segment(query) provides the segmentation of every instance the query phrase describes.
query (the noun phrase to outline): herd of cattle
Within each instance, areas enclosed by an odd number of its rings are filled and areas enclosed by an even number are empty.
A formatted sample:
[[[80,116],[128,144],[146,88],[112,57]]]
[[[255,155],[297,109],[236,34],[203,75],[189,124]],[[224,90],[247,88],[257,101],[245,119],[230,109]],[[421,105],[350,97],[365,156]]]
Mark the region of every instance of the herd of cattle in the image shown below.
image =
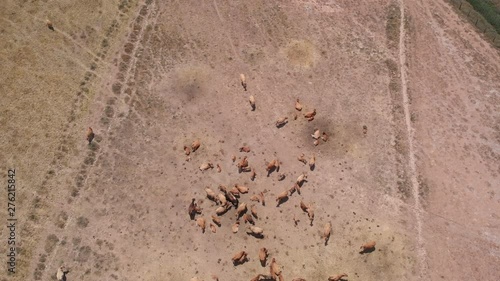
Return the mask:
[[[265,239],[264,229],[254,225],[259,218],[255,204],[249,205],[245,202],[241,202],[243,193],[248,195],[250,188],[236,184],[231,189],[221,184],[218,188],[220,193],[216,194],[209,186],[205,188],[206,196],[218,206],[215,210],[215,214],[211,216],[211,220],[208,224],[211,232],[216,233],[218,228],[223,227],[220,217],[227,213],[231,208],[235,208],[235,221],[230,230],[234,233],[239,232],[240,220],[249,225],[246,229],[247,234],[259,239]],[[282,269],[274,256],[269,263],[269,274],[258,274],[250,281],[284,281]],[[308,177],[307,173],[301,173],[291,188],[284,190],[276,196],[277,207],[288,200],[289,196],[296,192],[300,195],[302,186],[306,182]],[[205,233],[208,221],[202,216],[203,211],[194,197],[188,207],[188,213],[191,219],[195,221],[203,233]],[[250,180],[254,181],[257,175],[255,168],[249,165],[248,157],[244,156],[236,163],[237,157],[233,154],[231,158],[239,173],[250,172]],[[268,177],[276,171],[278,181],[282,181],[286,175],[280,172],[280,160],[276,158],[266,163],[265,169]],[[238,251],[231,259],[235,267],[249,261],[247,251]],[[299,207],[307,215],[312,227],[314,219],[314,209],[312,204],[306,204],[301,199]],[[195,140],[189,145],[182,148],[189,162],[191,153],[195,153],[201,145],[201,140]],[[315,146],[319,145],[320,139],[326,143],[329,137],[327,133],[316,129],[311,135]],[[296,158],[305,165],[308,164],[311,171],[315,169],[316,159],[315,153],[308,159],[302,154]],[[261,247],[257,255],[262,267],[266,266],[268,262],[268,249]],[[261,191],[251,196],[249,200],[266,206],[265,191]],[[327,246],[332,230],[331,223],[327,221],[322,231],[322,238]],[[371,241],[362,245],[360,253],[369,253],[374,251],[376,242]],[[66,275],[69,271],[62,265],[55,274],[58,281],[66,280]],[[328,281],[337,281],[346,280],[347,274],[342,273],[328,277]],[[278,118],[275,124],[278,129],[288,124],[288,116]],[[210,162],[204,162],[198,167],[202,172],[214,168],[214,164]],[[93,129],[89,126],[86,136],[89,146],[95,137]],[[316,115],[316,109],[303,114],[308,121],[313,121]],[[249,99],[252,112],[256,109],[256,100],[252,94]],[[247,92],[247,84],[245,75],[241,74],[240,79],[243,89]],[[241,146],[238,151],[248,154],[252,149],[248,146]],[[303,108],[298,98],[295,102],[295,108],[297,112],[301,112]],[[223,172],[221,166],[216,164],[217,173]],[[299,220],[293,215],[293,223],[297,225]],[[291,281],[305,281],[305,278],[296,278]],[[218,276],[212,275],[213,279],[219,281]],[[294,120],[298,119],[298,114],[294,114]],[[191,281],[200,280],[195,276]]]
[[[215,214],[210,215],[211,221],[207,221],[203,215],[203,211],[194,197],[189,205],[188,214],[204,234],[208,224],[211,232],[216,233],[218,228],[222,227],[220,217],[227,213],[231,208],[235,209],[235,221],[230,230],[234,233],[239,232],[240,220],[247,224],[246,233],[258,239],[265,239],[264,229],[255,225],[259,218],[255,204],[243,202],[243,195],[249,193],[250,187],[236,184],[231,189],[221,184],[218,188],[219,194],[209,187],[205,187],[206,197],[218,206],[215,210]],[[258,274],[250,281],[261,281],[265,280],[272,281],[284,281],[282,269],[274,257],[268,262],[268,249],[261,247],[257,255],[262,268],[269,264],[269,274]],[[301,195],[301,188],[308,178],[307,173],[301,173],[295,181],[292,187],[283,191],[276,196],[277,207],[288,200],[289,196],[296,192]],[[250,172],[250,178],[253,182],[257,175],[255,167],[250,166],[248,157],[243,155],[237,163],[237,157],[233,154],[231,159],[239,173]],[[280,160],[276,158],[266,163],[265,168],[268,177],[275,171],[279,182],[285,178],[285,174],[280,173]],[[237,251],[231,259],[235,267],[249,261],[249,253],[245,251]],[[299,207],[308,217],[312,227],[314,219],[314,209],[312,204],[306,204],[301,199]],[[315,129],[311,136],[316,147],[321,140],[327,142],[329,137],[326,132]],[[200,140],[196,140],[189,146],[184,146],[184,152],[186,156],[186,161],[190,161],[190,154],[196,152],[201,144]],[[316,161],[315,153],[308,159],[302,154],[296,158],[305,165],[308,164],[311,171],[315,169]],[[265,191],[260,191],[251,196],[249,200],[266,206]],[[331,235],[332,227],[331,223],[327,221],[322,231],[322,238],[326,246]],[[222,172],[221,166],[208,161],[203,163],[198,167],[202,172],[216,167],[218,173]],[[376,241],[369,241],[360,247],[360,253],[370,253],[375,249]],[[347,274],[342,273],[328,277],[328,281],[337,281],[346,280]],[[288,124],[288,116],[278,118],[275,124],[278,129]],[[303,114],[308,121],[313,121],[316,114],[316,109]],[[256,109],[256,98],[251,94],[249,101],[252,112]],[[244,74],[240,74],[240,79],[243,89],[247,92],[247,82]],[[295,102],[295,108],[298,113],[304,109],[298,98]],[[240,152],[249,153],[252,149],[248,146],[239,147]],[[306,281],[302,278],[296,278],[291,281]],[[294,217],[293,221],[296,226],[299,220]],[[294,114],[293,120],[298,119],[298,114]],[[213,275],[213,280],[219,280],[217,276]],[[200,280],[195,276],[191,281]]]

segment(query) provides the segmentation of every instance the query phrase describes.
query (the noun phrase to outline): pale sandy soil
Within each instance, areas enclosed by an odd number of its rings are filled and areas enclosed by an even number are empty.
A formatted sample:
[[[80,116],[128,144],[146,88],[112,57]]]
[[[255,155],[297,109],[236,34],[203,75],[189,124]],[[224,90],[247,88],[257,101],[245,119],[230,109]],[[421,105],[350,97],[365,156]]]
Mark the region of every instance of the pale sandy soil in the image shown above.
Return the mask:
[[[0,34],[2,67],[0,85],[2,92],[0,168],[16,167],[18,184],[18,272],[0,280],[55,280],[56,269],[63,264],[70,269],[66,280],[189,280],[194,276],[208,281],[214,273],[221,280],[249,280],[257,274],[270,272],[259,264],[257,250],[264,246],[283,268],[284,279],[327,280],[328,276],[346,272],[349,280],[497,280],[500,275],[500,196],[498,191],[500,166],[500,56],[444,1],[308,1],[148,1],[96,1],[89,5],[50,1],[29,3],[7,2],[0,11],[4,25]],[[215,192],[220,184],[231,187],[238,183],[251,189],[239,199],[251,205],[250,197],[264,190],[267,205],[256,204],[259,217],[255,224],[265,229],[263,240],[247,235],[242,220],[238,234],[230,231],[236,219],[234,208],[221,217],[222,227],[203,233],[186,212],[191,198],[199,199],[207,225],[217,206],[206,198],[204,188],[210,186]],[[274,199],[306,171],[309,181],[278,208]],[[248,173],[239,173],[231,155],[246,157],[258,174],[254,182]],[[285,179],[278,182],[277,171],[267,176],[265,163],[278,157]],[[182,148],[198,138],[202,145],[187,162]],[[249,261],[237,267],[230,260],[240,249],[249,252]],[[301,153],[318,158],[314,171],[296,159]],[[315,147],[311,135],[317,127],[331,138]],[[301,199],[315,208],[313,225],[299,207]],[[359,254],[359,245],[371,240],[377,241],[375,252]],[[320,234],[328,221],[332,224],[332,236],[326,246]],[[92,146],[85,142],[85,130],[91,125],[97,136]],[[198,167],[207,160],[222,167],[201,172]],[[309,123],[302,114],[316,108],[316,118]],[[247,76],[248,90],[244,91],[238,79],[241,72]],[[274,124],[278,118],[287,116],[290,122],[278,129]],[[57,30],[49,31],[43,21],[49,17]],[[256,98],[256,110],[252,112],[248,100],[250,94]],[[293,108],[297,97],[305,107],[300,113]],[[250,154],[237,151],[243,144],[251,148]],[[295,227],[293,216],[300,220]]]

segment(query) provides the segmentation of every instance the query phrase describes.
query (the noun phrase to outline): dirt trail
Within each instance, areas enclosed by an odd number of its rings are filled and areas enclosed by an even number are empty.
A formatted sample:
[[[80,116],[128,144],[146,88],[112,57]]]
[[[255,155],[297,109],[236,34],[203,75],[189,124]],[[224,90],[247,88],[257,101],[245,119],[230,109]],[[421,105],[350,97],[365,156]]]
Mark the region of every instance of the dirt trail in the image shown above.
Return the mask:
[[[446,1],[407,1],[406,17],[408,21],[407,35],[408,93],[411,106],[414,151],[419,185],[420,204],[423,208],[421,228],[427,257],[428,278],[432,280],[442,279],[451,280],[464,277],[488,280],[498,280],[499,245],[498,231],[500,197],[497,191],[499,170],[498,137],[499,104],[498,99],[500,57],[498,51],[490,46],[467,20]]]
[[[418,248],[417,247],[420,272],[419,273],[421,280],[428,280],[429,278],[427,271],[427,258],[422,231],[422,218],[423,210],[420,201],[420,195],[419,184],[417,176],[417,169],[415,160],[414,143],[414,128],[412,127],[410,105],[408,94],[408,82],[406,60],[406,45],[405,7],[404,0],[399,1],[401,19],[400,17],[399,55],[399,63],[401,82],[401,92],[403,99],[403,103],[408,141],[408,160],[409,174],[412,186],[414,202],[413,210],[415,214]]]
[[[125,73],[125,81],[129,81],[131,77],[131,74],[134,70],[137,57],[135,55],[140,47],[145,31],[145,26],[152,23],[151,20],[152,14],[155,9],[155,3],[153,3],[149,6],[145,15],[139,15],[139,11],[137,12],[136,17],[144,17],[143,27],[138,34],[138,39],[135,43],[131,55],[133,58],[129,67]],[[84,181],[84,186],[91,186],[89,188],[81,192],[81,195],[74,200],[70,210],[68,211],[70,214],[65,225],[60,231],[65,231],[69,226],[73,227],[77,218],[71,215],[74,208],[78,208],[80,199],[85,198],[86,193],[90,193],[92,192],[91,188],[93,185],[89,185],[88,183],[92,176],[87,176]],[[95,169],[98,169],[97,164],[102,156],[110,149],[103,144],[96,155],[94,164],[89,167],[89,174],[92,175]],[[58,251],[62,243],[62,240],[56,244],[54,249],[47,263],[46,269],[51,269],[57,267],[54,263],[54,259],[58,256]],[[109,125],[106,130],[101,130],[99,133],[101,137],[109,136],[111,132],[115,129],[115,126],[120,126],[120,119],[115,119]],[[108,74],[108,79],[113,79],[112,75],[116,73],[111,72],[111,74]],[[113,93],[108,92],[107,99],[112,97]],[[131,33],[134,31],[131,27],[128,31]],[[67,34],[64,35],[70,38]],[[45,273],[50,275],[50,272]]]

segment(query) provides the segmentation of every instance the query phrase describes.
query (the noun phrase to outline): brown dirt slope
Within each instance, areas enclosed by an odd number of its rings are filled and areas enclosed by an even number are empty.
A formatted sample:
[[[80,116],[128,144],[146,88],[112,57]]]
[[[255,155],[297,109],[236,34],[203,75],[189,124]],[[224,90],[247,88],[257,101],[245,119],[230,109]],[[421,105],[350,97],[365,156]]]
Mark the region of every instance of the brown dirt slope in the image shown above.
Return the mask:
[[[500,60],[498,52],[486,42],[459,16],[454,13],[451,6],[441,2],[429,3],[407,1],[409,18],[408,55],[408,77],[412,113],[415,117],[413,123],[420,188],[425,209],[423,234],[429,258],[429,275],[432,280],[450,280],[467,277],[485,280],[496,280],[500,274],[496,265],[500,259],[500,243],[499,228],[500,196],[498,192],[500,168]]]

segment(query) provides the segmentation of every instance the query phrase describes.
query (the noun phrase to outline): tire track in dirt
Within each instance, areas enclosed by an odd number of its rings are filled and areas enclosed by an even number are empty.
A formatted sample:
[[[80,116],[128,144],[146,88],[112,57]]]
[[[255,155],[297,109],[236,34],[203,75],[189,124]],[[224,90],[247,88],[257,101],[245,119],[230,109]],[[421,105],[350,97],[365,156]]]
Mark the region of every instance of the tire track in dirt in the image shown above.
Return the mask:
[[[77,187],[81,188],[87,185],[91,172],[95,165],[99,160],[100,157],[106,153],[105,149],[98,146],[96,148],[94,143],[91,150],[88,154],[84,161],[85,164],[88,164],[79,174],[76,179],[76,183]],[[146,2],[139,11],[137,17],[136,15],[134,23],[141,22],[145,27],[148,23],[148,20],[151,16],[154,9],[149,6],[154,1],[146,1]],[[142,28],[138,34],[131,32],[128,42],[135,42],[134,47],[130,55],[130,56],[134,58],[144,33],[145,28]],[[44,269],[52,269],[54,259],[57,255],[58,250],[61,243],[61,239],[55,246],[51,253],[47,263]],[[129,81],[134,67],[135,61],[129,61],[126,71],[121,71],[125,78],[125,81]],[[108,107],[113,110],[111,106],[116,102],[116,97],[110,96],[106,101],[106,108],[103,113],[106,117],[111,118],[108,113]],[[102,139],[102,137],[107,136],[113,127],[110,123],[106,129],[101,132],[96,139]],[[78,205],[79,199],[84,197],[79,192],[81,190],[77,189],[76,194],[71,193],[73,197],[76,197],[73,202],[73,206]],[[64,231],[76,218],[70,215],[66,220],[64,226],[59,230]],[[123,100],[125,98],[123,94],[124,90],[120,86],[120,93],[113,92],[114,95],[121,96]],[[77,108],[78,101],[75,101],[72,112]],[[133,100],[132,97],[129,103],[123,101],[131,106],[132,106]],[[136,36],[135,41],[131,39],[132,35]],[[41,277],[45,270],[39,273]],[[120,123],[120,119],[116,119],[118,124]],[[144,13],[144,11],[149,11],[149,13]],[[65,130],[69,127],[69,122]],[[87,161],[90,157],[91,161]]]
[[[67,119],[67,123],[60,128],[62,132],[58,146],[50,166],[47,170],[46,174],[40,185],[33,192],[33,198],[27,212],[29,219],[25,225],[21,229],[21,236],[31,237],[22,244],[23,254],[19,260],[20,267],[26,267],[20,278],[26,277],[30,272],[33,267],[33,278],[36,280],[41,280],[46,269],[47,255],[51,255],[54,250],[51,246],[42,253],[43,245],[39,240],[43,241],[45,234],[47,240],[45,241],[46,245],[50,242],[49,236],[54,238],[61,242],[50,228],[44,229],[39,227],[49,222],[48,218],[55,212],[50,207],[53,203],[53,196],[50,187],[54,185],[59,185],[57,176],[54,171],[65,165],[71,150],[76,145],[72,128],[77,125],[75,121],[81,116],[91,95],[89,89],[94,79],[99,76],[97,72],[97,67],[110,64],[103,62],[110,48],[109,44],[104,44],[109,39],[116,35],[120,22],[115,19],[105,31],[104,39],[98,49],[99,56],[71,38],[68,42],[76,45],[91,55],[94,59],[89,62],[89,67],[80,63],[81,66],[87,69],[81,81],[73,100],[69,104],[70,113]],[[90,148],[84,155],[85,157],[75,182],[78,188],[73,188],[71,192],[73,197],[78,196],[78,189],[83,186],[83,181],[88,175],[88,167],[92,165],[95,161],[96,152],[100,149],[99,144],[101,138],[98,136]],[[38,259],[32,258],[38,255]],[[66,39],[67,34],[63,34]]]
[[[399,50],[399,63],[401,82],[401,93],[403,97],[403,104],[408,140],[408,156],[409,174],[411,182],[414,200],[414,204],[413,209],[415,214],[417,235],[417,256],[420,270],[419,274],[420,280],[428,280],[427,265],[427,255],[425,250],[422,232],[422,216],[423,212],[420,200],[420,189],[417,174],[414,148],[413,141],[414,139],[413,134],[414,130],[411,124],[411,116],[408,93],[407,82],[406,55],[406,50],[405,41],[406,37],[405,24],[405,9],[404,0],[399,0],[400,12]]]

